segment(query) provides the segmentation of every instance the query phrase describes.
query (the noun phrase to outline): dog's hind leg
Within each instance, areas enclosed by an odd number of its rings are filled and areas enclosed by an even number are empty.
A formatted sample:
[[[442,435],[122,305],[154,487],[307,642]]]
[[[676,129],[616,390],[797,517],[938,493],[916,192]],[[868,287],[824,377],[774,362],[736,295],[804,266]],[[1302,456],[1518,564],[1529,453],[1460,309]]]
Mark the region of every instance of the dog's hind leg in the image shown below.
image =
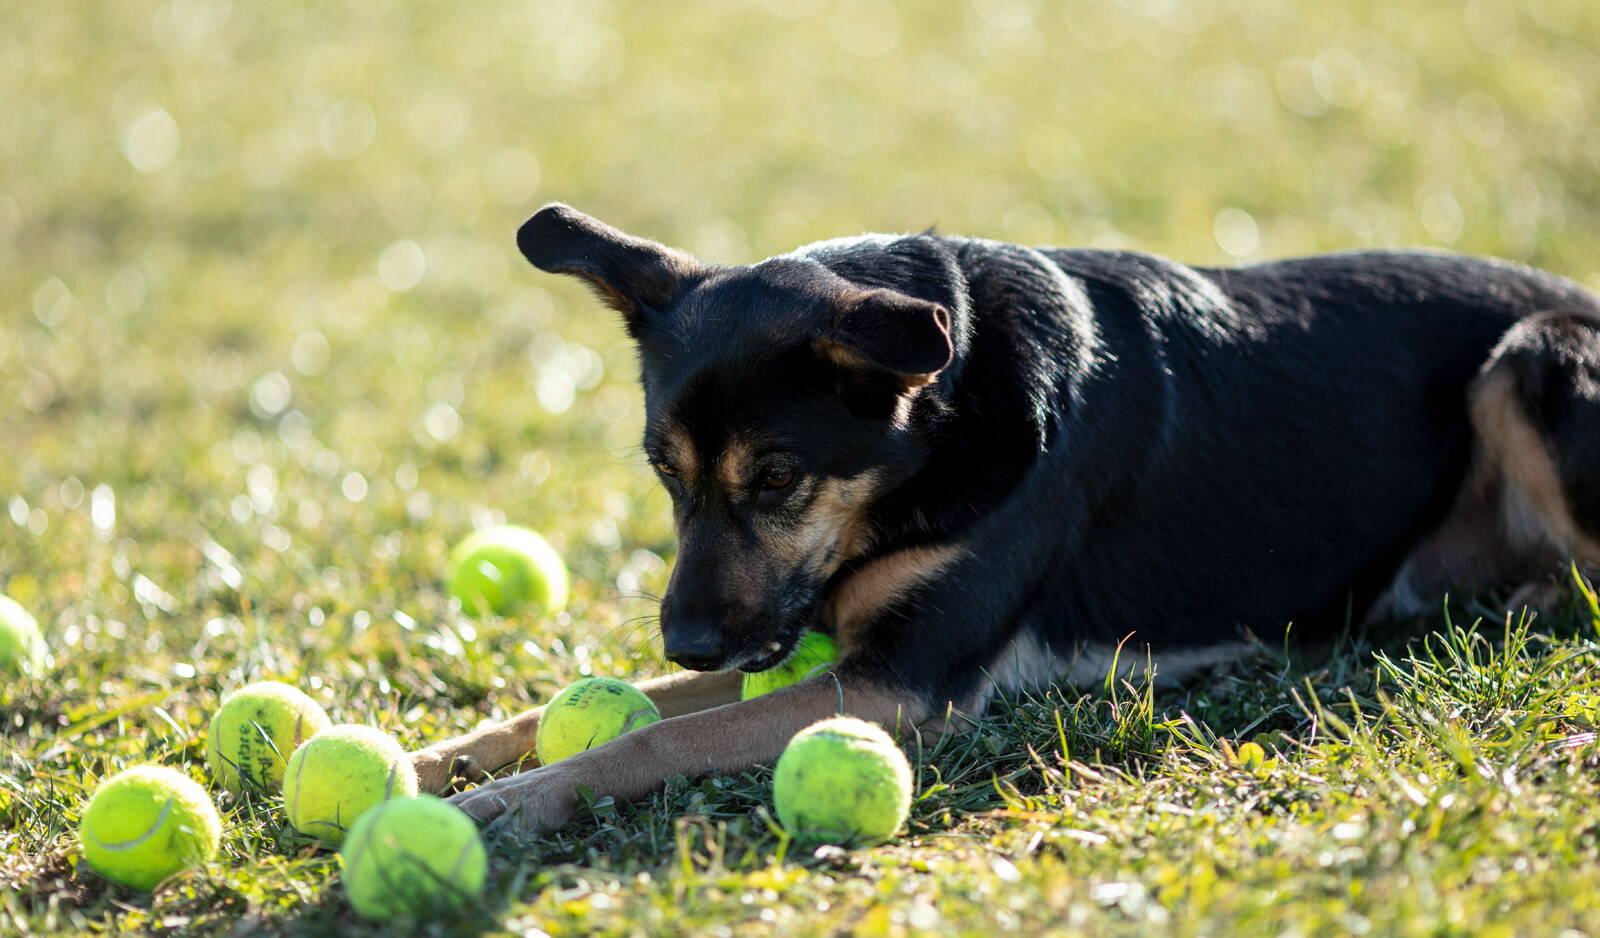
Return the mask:
[[[1600,566],[1600,317],[1543,313],[1520,322],[1503,338],[1472,390],[1472,418],[1481,446],[1503,480],[1501,519],[1503,534],[1543,568],[1538,573],[1556,573],[1572,561],[1584,566]],[[1511,606],[1551,599],[1560,594],[1554,583],[1534,581],[1515,594]]]
[[[460,780],[478,782],[507,772],[537,766],[537,759],[532,755],[543,708],[539,707],[522,713],[506,721],[476,730],[464,736],[438,743],[412,755],[413,765],[418,774],[420,789],[431,792],[445,791]],[[739,700],[742,673],[733,672],[683,672],[640,682],[635,685],[654,701],[665,719],[713,708]]]
[[[1581,314],[1545,313],[1525,318],[1505,334],[1471,386],[1468,404],[1475,441],[1471,468],[1450,516],[1409,556],[1373,617],[1430,613],[1451,588],[1520,585],[1507,604],[1509,609],[1549,605],[1561,595],[1568,563],[1600,567],[1600,318]]]

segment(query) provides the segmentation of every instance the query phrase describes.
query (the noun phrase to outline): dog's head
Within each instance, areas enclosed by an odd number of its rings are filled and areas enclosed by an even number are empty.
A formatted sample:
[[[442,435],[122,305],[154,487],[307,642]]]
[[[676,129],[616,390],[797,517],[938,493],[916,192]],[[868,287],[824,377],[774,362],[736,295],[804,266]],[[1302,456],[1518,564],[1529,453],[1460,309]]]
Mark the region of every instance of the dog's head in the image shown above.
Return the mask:
[[[645,451],[672,498],[680,552],[660,611],[666,656],[695,670],[762,669],[781,661],[819,612],[826,584],[843,564],[867,550],[872,534],[868,510],[875,498],[911,476],[925,459],[924,443],[912,417],[914,399],[952,360],[951,313],[945,306],[896,291],[859,285],[803,254],[778,257],[747,267],[713,267],[665,246],[625,234],[561,204],[542,208],[518,232],[518,245],[529,261],[542,270],[578,276],[621,315],[639,350],[646,407]]]

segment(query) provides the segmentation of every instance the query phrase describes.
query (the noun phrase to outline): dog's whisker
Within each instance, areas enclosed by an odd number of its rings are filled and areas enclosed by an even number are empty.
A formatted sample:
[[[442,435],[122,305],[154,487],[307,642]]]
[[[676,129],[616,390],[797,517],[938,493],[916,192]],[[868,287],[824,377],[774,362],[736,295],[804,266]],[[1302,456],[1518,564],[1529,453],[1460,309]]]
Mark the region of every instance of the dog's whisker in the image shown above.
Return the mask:
[[[601,635],[601,642],[620,644],[631,652],[643,647],[654,648],[653,640],[659,631],[659,616],[651,614],[632,617],[624,620]]]
[[[657,603],[662,602],[662,597],[648,591],[633,589],[611,588],[596,591],[598,598],[591,602],[591,606],[604,602],[631,600],[646,601]]]

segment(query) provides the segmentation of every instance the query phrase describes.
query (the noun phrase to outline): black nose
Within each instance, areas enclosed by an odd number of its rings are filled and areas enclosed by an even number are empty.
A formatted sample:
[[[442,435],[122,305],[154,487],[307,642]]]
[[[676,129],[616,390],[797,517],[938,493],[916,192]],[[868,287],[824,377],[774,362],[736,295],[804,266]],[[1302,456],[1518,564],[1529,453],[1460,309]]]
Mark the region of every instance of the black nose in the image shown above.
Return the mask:
[[[689,627],[685,628],[669,627],[665,629],[665,655],[671,661],[690,670],[703,671],[719,670],[726,658],[721,632],[713,629]]]
[[[689,670],[702,671],[715,671],[720,669],[723,658],[721,654],[705,654],[670,650],[665,654],[669,660]]]

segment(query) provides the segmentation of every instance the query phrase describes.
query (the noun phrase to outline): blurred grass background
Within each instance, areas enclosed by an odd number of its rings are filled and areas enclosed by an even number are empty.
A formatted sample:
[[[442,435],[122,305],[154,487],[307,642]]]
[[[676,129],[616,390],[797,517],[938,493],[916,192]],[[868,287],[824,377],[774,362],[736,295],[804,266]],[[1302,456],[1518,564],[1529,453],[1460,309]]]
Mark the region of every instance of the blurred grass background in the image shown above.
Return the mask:
[[[617,225],[724,262],[749,262],[823,236],[927,228],[1027,242],[1141,248],[1209,264],[1375,245],[1427,245],[1532,262],[1600,288],[1600,8],[1590,0],[1074,0],[680,2],[78,2],[8,4],[0,23],[0,589],[32,608],[49,631],[58,667],[50,680],[5,685],[0,835],[14,855],[0,877],[65,876],[77,799],[94,779],[136,759],[191,760],[216,693],[258,676],[297,679],[343,720],[377,721],[415,746],[537,701],[580,673],[630,675],[663,670],[646,616],[672,556],[666,501],[635,454],[639,404],[632,354],[614,317],[574,286],[526,269],[511,240],[515,226],[544,200],[564,200]],[[569,558],[579,583],[571,613],[544,621],[466,622],[443,599],[437,577],[448,545],[475,524],[503,518],[540,527]],[[93,903],[61,920],[85,927],[108,910]],[[229,847],[240,856],[269,841],[255,833]]]

